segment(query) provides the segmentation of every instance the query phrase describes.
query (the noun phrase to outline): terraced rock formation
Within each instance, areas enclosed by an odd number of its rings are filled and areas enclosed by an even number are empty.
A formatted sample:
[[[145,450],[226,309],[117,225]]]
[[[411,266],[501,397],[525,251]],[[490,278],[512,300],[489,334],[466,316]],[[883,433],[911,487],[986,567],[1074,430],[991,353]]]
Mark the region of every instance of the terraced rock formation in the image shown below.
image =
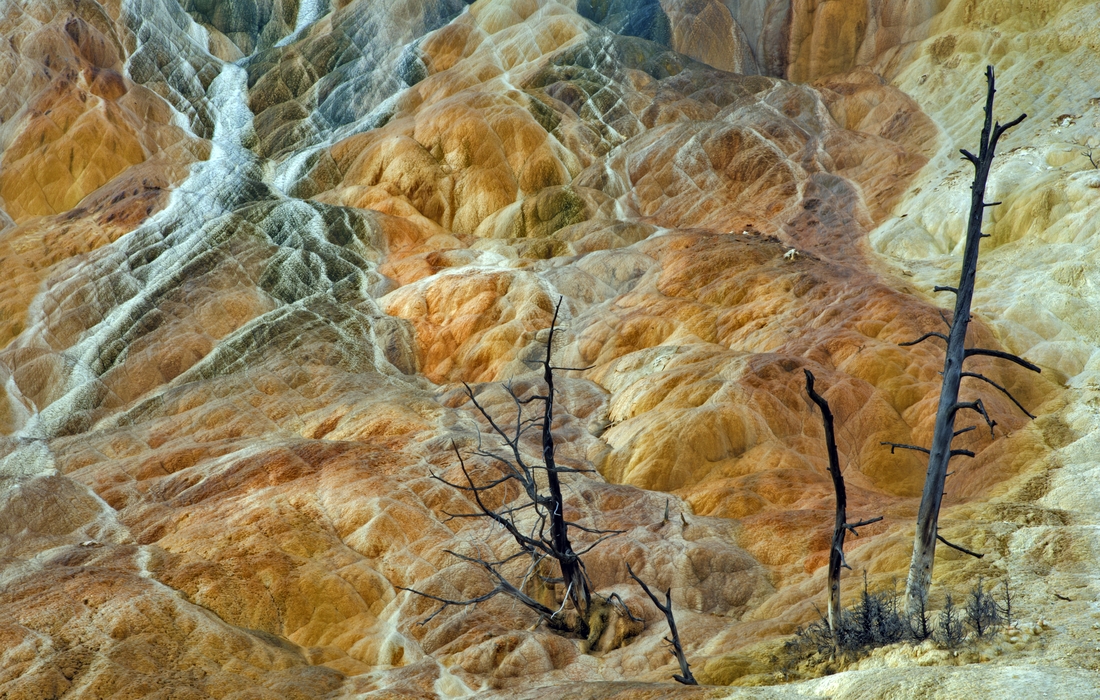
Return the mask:
[[[1100,395],[1098,187],[1100,11],[1093,2],[612,0],[8,0],[0,15],[0,499],[0,695],[13,698],[778,697],[958,697],[982,692],[1089,697],[1100,684],[1097,453]],[[1004,142],[990,184],[991,208],[971,331],[974,344],[1005,348],[1043,366],[1041,377],[992,361],[979,367],[1038,416],[1031,422],[1004,395],[964,383],[964,398],[982,396],[998,428],[958,439],[976,454],[952,475],[941,525],[948,537],[987,554],[980,561],[942,550],[934,586],[959,589],[976,577],[1013,580],[1024,631],[962,657],[925,649],[889,649],[840,674],[787,686],[776,654],[781,641],[823,604],[833,504],[820,423],[803,391],[806,367],[834,409],[851,515],[885,515],[851,544],[846,559],[877,587],[905,574],[925,463],[915,453],[893,454],[881,442],[927,443],[938,397],[941,348],[898,345],[944,324],[932,286],[952,283],[970,184],[956,149],[974,141],[985,64],[996,66],[1005,114],[1032,116]],[[568,478],[569,506],[582,524],[624,531],[587,555],[587,570],[600,594],[616,593],[648,623],[640,634],[620,619],[594,644],[557,636],[503,598],[420,622],[434,608],[400,586],[448,597],[478,596],[491,584],[445,550],[504,553],[506,533],[447,516],[473,505],[431,475],[461,476],[451,445],[470,451],[483,431],[462,382],[494,413],[510,410],[499,382],[536,390],[534,367],[558,298],[563,298],[558,363],[590,370],[562,373],[555,424],[560,462],[594,471]],[[653,586],[672,589],[683,643],[703,688],[674,687],[660,614],[627,576],[627,563]]]

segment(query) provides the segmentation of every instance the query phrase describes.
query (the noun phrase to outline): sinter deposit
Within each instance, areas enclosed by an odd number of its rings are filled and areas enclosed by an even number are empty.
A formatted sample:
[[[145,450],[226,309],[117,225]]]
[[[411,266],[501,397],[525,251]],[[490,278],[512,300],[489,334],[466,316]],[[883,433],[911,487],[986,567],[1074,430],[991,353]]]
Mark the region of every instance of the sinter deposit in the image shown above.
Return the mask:
[[[1100,688],[1100,4],[1084,0],[333,0],[0,0],[0,697],[7,698],[881,698],[1096,698]],[[931,289],[957,283],[973,171],[957,152],[977,144],[988,63],[998,72],[997,118],[1029,117],[1002,139],[993,170],[969,341],[1026,357],[1042,374],[984,357],[972,366],[1018,398],[1034,420],[991,385],[963,382],[963,399],[981,398],[996,426],[961,434],[954,445],[976,456],[953,460],[939,532],[983,558],[940,546],[929,607],[938,615],[948,591],[962,600],[976,581],[1012,585],[1014,626],[980,643],[889,645],[859,657],[794,663],[782,644],[823,610],[834,506],[820,414],[805,394],[805,368],[833,409],[851,520],[885,516],[847,540],[843,600],[905,584],[927,457],[880,443],[929,444],[939,395],[943,344],[898,345],[944,326],[951,295]],[[451,600],[482,596],[494,583],[469,557],[502,558],[515,551],[504,527],[451,514],[476,510],[471,494],[445,485],[464,478],[453,447],[469,457],[492,431],[462,384],[492,416],[514,415],[501,381],[527,396],[543,387],[538,364],[558,299],[562,301],[554,352],[559,371],[553,425],[559,464],[585,471],[563,476],[568,518],[592,530],[622,531],[583,556],[594,594],[617,597],[644,625],[609,609],[592,639],[564,636],[507,596],[444,610],[406,587]],[[676,685],[664,617],[628,575],[627,565],[659,592],[671,589],[682,646],[702,687]],[[539,594],[557,607],[567,591],[542,582]],[[535,439],[519,446],[532,464],[542,459]],[[524,560],[503,566],[522,579]]]

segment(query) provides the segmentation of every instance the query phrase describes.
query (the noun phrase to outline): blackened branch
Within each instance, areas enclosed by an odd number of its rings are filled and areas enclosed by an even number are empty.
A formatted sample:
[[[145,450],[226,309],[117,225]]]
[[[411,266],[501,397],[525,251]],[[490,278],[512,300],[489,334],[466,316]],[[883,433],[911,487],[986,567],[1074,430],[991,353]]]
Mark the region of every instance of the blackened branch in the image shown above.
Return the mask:
[[[417,624],[424,625],[450,606],[463,606],[474,605],[488,600],[502,593],[516,598],[532,609],[547,617],[551,617],[556,613],[552,610],[531,598],[516,588],[509,582],[494,568],[493,564],[482,559],[459,554],[451,550],[443,551],[465,561],[476,564],[487,572],[498,582],[488,593],[466,600],[457,600],[440,597],[410,588],[399,586],[395,587],[441,603],[440,607],[428,617]]]
[[[975,552],[953,543],[945,539],[941,535],[937,534],[936,539],[946,545],[956,550],[977,558],[983,558],[983,554]]]
[[[883,516],[876,516],[878,517],[863,520],[853,523],[845,523],[844,527],[850,531],[855,536],[859,536],[856,528],[862,527],[883,520]]]
[[[475,488],[473,492],[475,500],[484,517],[490,518],[507,530],[522,550],[532,553],[540,551],[553,557],[554,551],[545,541],[524,535],[510,517],[506,517],[486,506],[482,500],[480,490]],[[470,485],[474,486],[471,478]],[[470,474],[466,473],[468,480]]]
[[[607,535],[612,535],[625,533],[625,530],[609,530],[585,527],[572,521],[567,521],[570,527],[592,534]]]
[[[401,586],[395,586],[395,588],[413,593],[422,597],[442,603],[440,607],[434,611],[431,615],[417,623],[419,625],[425,625],[450,606],[462,606],[473,605],[488,600],[503,591],[496,587],[489,592],[481,596],[467,600],[455,600],[443,598],[414,589]]]
[[[947,342],[949,340],[947,335],[937,332],[929,332],[915,340],[897,344],[902,347],[914,346],[930,338],[939,338]]]
[[[664,614],[669,626],[671,637],[664,640],[672,646],[672,651],[680,666],[681,674],[674,674],[673,678],[684,685],[698,685],[692,673],[685,657],[672,610],[671,587],[665,592],[667,603],[663,604],[647,585],[633,571],[628,563],[627,570],[631,578],[638,583],[646,594],[658,609]]]
[[[509,438],[507,432],[500,427],[489,413],[478,401],[469,385],[464,383],[467,395],[477,410],[488,422],[501,441],[508,445],[515,461],[514,465],[505,460],[501,459],[513,469],[520,468],[529,480],[531,477],[531,473],[520,452],[520,437],[519,433],[513,438]]]
[[[907,444],[883,441],[879,445],[891,445],[891,454],[895,454],[895,449],[899,448],[912,450],[921,452],[926,454],[930,454],[930,449],[919,446]]]
[[[632,621],[642,623],[644,619],[635,616],[630,609],[619,595],[618,593],[612,593],[607,599],[609,603],[614,604],[622,613],[626,617]]]
[[[1041,373],[1041,368],[1030,362],[1013,354],[1001,351],[983,348],[966,348],[964,356],[966,358],[977,356],[988,356],[1008,360],[1024,368],[1037,373]]]
[[[951,409],[956,412],[960,410],[967,409],[972,410],[980,414],[986,422],[990,430],[992,438],[994,435],[994,428],[997,424],[988,414],[981,399],[978,399],[972,402],[957,402]]]
[[[1003,125],[999,124],[996,124],[993,134],[991,148],[995,148],[997,142],[1003,133],[1009,129],[1021,123],[1027,117],[1026,113]]]
[[[497,585],[495,589],[508,595],[518,600],[526,606],[534,611],[552,618],[556,615],[556,612],[535,600],[514,586],[496,569],[485,560],[460,554],[451,550],[443,550],[460,559],[477,565],[484,569],[489,575],[497,581]]]
[[[1026,415],[1031,419],[1035,418],[1006,388],[979,373],[968,372],[964,371],[960,376],[975,378],[985,382],[1002,392],[1006,396]]]

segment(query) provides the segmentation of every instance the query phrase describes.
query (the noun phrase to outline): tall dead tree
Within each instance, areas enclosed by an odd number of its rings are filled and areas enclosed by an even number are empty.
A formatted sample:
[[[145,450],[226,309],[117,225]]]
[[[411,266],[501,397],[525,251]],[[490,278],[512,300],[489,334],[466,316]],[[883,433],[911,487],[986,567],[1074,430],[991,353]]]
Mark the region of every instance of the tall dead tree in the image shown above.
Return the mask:
[[[999,203],[985,201],[986,185],[998,140],[1010,128],[1020,123],[1027,115],[1023,115],[1004,125],[993,122],[995,79],[992,66],[987,66],[987,91],[984,122],[978,156],[964,149],[961,153],[975,168],[969,217],[960,280],[957,287],[935,287],[934,292],[949,291],[957,296],[949,334],[930,332],[902,346],[910,346],[932,338],[939,338],[947,343],[941,389],[931,448],[891,443],[891,448],[915,449],[929,455],[927,475],[919,510],[911,564],[907,581],[906,602],[909,615],[919,611],[926,602],[931,580],[937,540],[974,556],[980,555],[948,542],[938,534],[938,520],[950,458],[958,456],[975,457],[970,450],[952,448],[953,438],[977,428],[972,426],[955,431],[955,418],[960,411],[974,411],[986,422],[992,436],[995,422],[989,415],[982,401],[958,401],[962,378],[971,378],[983,381],[1005,394],[1030,417],[1032,417],[1007,389],[981,374],[964,370],[964,361],[977,355],[1008,360],[1032,371],[1040,372],[1038,367],[1013,354],[985,348],[967,348],[965,344],[975,283],[980,240],[988,236],[981,232],[984,210]]]
[[[498,561],[469,556],[446,550],[449,554],[480,567],[495,585],[485,594],[466,600],[453,600],[406,588],[401,588],[439,602],[441,607],[421,623],[426,623],[448,607],[474,605],[504,593],[538,613],[551,629],[589,637],[592,602],[592,590],[581,556],[605,540],[621,532],[587,527],[568,519],[560,475],[588,471],[559,465],[555,457],[555,444],[552,429],[555,393],[554,371],[579,369],[552,366],[553,344],[561,302],[559,298],[547,340],[545,357],[538,362],[542,366],[545,393],[520,398],[510,385],[503,385],[515,408],[514,421],[500,422],[480,403],[469,385],[465,385],[466,394],[474,407],[487,422],[499,447],[496,451],[481,441],[473,454],[496,468],[493,476],[487,479],[477,478],[456,446],[452,443],[465,483],[454,483],[434,473],[432,477],[471,496],[477,510],[469,513],[447,513],[448,518],[489,519],[508,532],[518,550]],[[531,585],[560,585],[565,589],[561,606],[555,611],[528,591]],[[525,436],[531,431],[539,431],[543,464],[529,464],[522,448]],[[488,502],[502,499],[490,497],[490,492],[517,484],[522,492],[519,498],[494,508]],[[530,561],[518,584],[512,582],[501,569],[504,565],[523,557]],[[577,532],[585,533],[591,540],[576,552],[571,535]],[[544,564],[556,565],[558,576],[544,576]],[[572,614],[564,614],[567,604],[572,607]],[[535,411],[524,411],[527,406],[537,407]]]
[[[846,507],[846,488],[839,464],[839,458],[834,432],[834,419],[828,402],[814,389],[815,378],[810,370],[804,369],[807,393],[822,412],[829,466],[828,469],[834,485],[836,507],[833,533],[827,574],[829,595],[827,617],[830,629],[838,646],[841,627],[840,586],[840,575],[842,567],[850,569],[844,557],[843,548],[847,531],[858,537],[857,528],[883,520],[882,516],[851,523],[847,522]]]

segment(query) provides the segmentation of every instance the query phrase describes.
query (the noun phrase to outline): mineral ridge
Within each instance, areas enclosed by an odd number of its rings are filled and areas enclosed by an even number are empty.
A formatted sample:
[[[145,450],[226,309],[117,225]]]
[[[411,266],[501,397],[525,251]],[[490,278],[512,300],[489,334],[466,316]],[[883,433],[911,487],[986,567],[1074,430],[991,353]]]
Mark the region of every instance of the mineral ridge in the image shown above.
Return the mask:
[[[1097,697],[1100,672],[1100,4],[1080,0],[279,0],[0,0],[0,698],[22,698],[824,698]],[[819,416],[805,395],[802,369],[812,369],[836,416],[851,515],[885,517],[850,541],[844,599],[905,577],[925,465],[920,454],[881,445],[930,441],[943,347],[898,345],[944,324],[934,287],[955,281],[969,199],[970,169],[957,152],[977,142],[986,63],[998,70],[998,118],[1029,117],[1005,138],[994,169],[971,341],[1019,354],[1043,367],[1039,376],[988,358],[976,366],[1019,398],[1035,420],[987,385],[964,383],[964,398],[982,397],[997,427],[961,436],[957,445],[976,452],[950,478],[940,531],[985,557],[939,548],[934,597],[984,578],[1012,582],[1020,624],[995,643],[954,654],[927,646],[888,648],[826,677],[786,685],[780,643],[823,605],[833,500]],[[435,606],[402,586],[453,598],[479,596],[491,582],[445,550],[506,556],[508,536],[478,520],[447,518],[474,508],[469,497],[431,477],[460,478],[452,443],[468,454],[486,431],[461,383],[495,416],[512,410],[499,382],[530,393],[541,385],[532,365],[562,298],[557,364],[590,370],[561,372],[554,425],[561,463],[593,471],[567,477],[569,515],[592,528],[623,530],[585,557],[598,593],[617,593],[646,623],[640,634],[620,619],[595,643],[558,636],[504,597],[425,620]],[[628,578],[626,565],[674,598],[685,650],[705,688],[672,685],[663,618]]]

